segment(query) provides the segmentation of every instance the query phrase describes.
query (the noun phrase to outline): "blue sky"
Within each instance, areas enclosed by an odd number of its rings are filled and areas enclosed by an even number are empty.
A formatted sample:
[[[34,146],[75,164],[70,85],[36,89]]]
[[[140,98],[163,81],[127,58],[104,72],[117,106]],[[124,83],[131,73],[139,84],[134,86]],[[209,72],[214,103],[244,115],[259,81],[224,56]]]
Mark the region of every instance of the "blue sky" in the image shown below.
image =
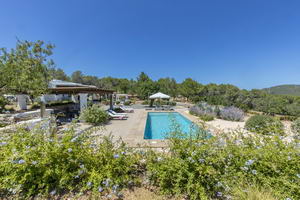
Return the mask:
[[[53,57],[57,66],[65,70],[68,75],[76,70],[80,70],[84,73],[101,77],[106,76],[136,78],[142,70],[156,80],[161,77],[173,77],[180,82],[185,78],[190,77],[204,84],[211,83],[230,83],[246,89],[267,87],[280,84],[300,84],[300,0],[208,0],[204,1],[198,0],[85,0],[78,1],[72,0],[34,0],[19,1],[15,0],[0,0],[1,9],[0,16],[0,47],[13,48],[17,38],[24,40],[42,40],[56,44]]]

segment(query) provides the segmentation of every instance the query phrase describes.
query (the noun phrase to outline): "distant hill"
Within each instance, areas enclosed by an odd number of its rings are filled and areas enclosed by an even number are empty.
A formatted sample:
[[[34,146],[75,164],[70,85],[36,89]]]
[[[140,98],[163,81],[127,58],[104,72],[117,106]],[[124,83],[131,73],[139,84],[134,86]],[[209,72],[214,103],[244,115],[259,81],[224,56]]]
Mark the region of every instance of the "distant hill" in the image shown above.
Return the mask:
[[[278,85],[280,86],[276,86],[268,88],[262,89],[265,91],[270,94],[288,95],[300,96],[300,85]]]

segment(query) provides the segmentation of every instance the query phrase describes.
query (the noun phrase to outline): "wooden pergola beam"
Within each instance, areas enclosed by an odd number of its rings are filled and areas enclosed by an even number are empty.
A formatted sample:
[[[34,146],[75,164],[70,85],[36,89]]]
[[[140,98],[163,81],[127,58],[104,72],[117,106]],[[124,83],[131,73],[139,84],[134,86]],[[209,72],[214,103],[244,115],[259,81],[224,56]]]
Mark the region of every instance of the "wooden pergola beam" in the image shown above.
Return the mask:
[[[102,89],[94,87],[59,87],[55,88],[49,88],[48,90],[48,94],[75,94],[84,93],[101,94],[113,94],[114,91],[110,90]]]

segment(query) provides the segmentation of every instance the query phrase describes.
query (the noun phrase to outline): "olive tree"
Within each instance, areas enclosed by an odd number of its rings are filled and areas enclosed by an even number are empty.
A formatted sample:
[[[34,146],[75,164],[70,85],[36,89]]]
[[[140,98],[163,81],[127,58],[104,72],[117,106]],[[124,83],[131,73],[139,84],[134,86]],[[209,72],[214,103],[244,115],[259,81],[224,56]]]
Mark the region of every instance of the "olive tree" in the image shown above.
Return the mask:
[[[5,48],[0,48],[0,90],[2,93],[19,94],[26,94],[32,97],[36,97],[41,95],[47,92],[49,82],[51,77],[48,70],[54,67],[54,62],[48,57],[52,55],[52,50],[55,46],[51,44],[45,44],[45,42],[39,40],[35,42],[26,41],[22,41],[18,40],[14,49],[8,50]]]

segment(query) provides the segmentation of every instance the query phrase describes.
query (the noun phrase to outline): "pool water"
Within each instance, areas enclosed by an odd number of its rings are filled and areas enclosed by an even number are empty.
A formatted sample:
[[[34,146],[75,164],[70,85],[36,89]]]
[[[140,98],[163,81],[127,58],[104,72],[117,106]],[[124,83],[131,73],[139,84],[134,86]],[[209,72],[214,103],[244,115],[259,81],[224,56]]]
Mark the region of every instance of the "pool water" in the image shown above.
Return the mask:
[[[194,123],[177,112],[149,112],[147,118],[147,120],[144,135],[144,139],[165,139],[168,133],[172,132],[172,129],[174,132],[174,125],[176,124],[180,129],[183,133],[190,133],[194,131],[198,128],[199,129],[200,128],[196,125]]]

